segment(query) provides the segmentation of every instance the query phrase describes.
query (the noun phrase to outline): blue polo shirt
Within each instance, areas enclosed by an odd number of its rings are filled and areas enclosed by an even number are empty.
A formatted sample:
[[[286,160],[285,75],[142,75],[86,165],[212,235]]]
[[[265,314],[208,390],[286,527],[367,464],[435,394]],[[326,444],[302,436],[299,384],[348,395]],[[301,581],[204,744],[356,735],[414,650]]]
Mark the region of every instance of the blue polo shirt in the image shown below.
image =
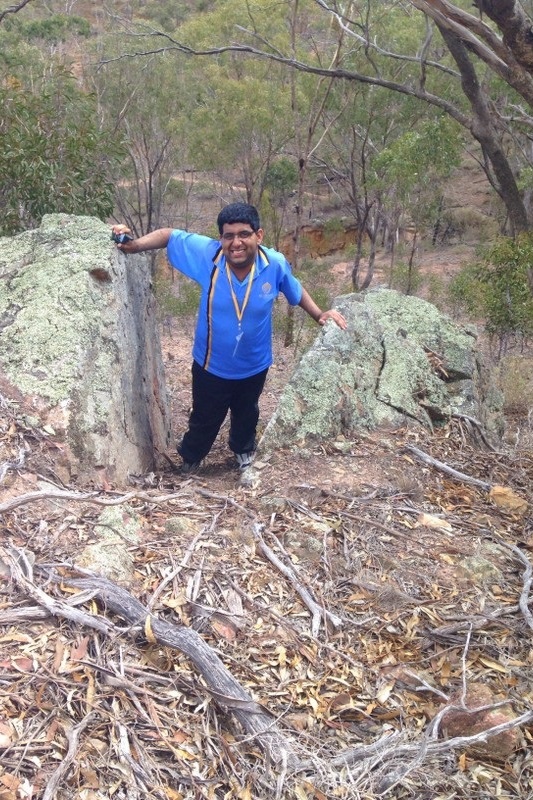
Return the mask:
[[[220,242],[211,238],[175,229],[169,239],[167,253],[170,265],[201,285],[201,295],[192,354],[195,361],[210,373],[226,379],[243,379],[258,373],[272,365],[272,311],[274,302],[281,291],[291,305],[298,305],[302,295],[302,285],[292,274],[290,265],[282,254],[272,249],[259,246],[251,287],[249,283],[251,273],[241,282],[226,266],[226,260],[222,253]]]

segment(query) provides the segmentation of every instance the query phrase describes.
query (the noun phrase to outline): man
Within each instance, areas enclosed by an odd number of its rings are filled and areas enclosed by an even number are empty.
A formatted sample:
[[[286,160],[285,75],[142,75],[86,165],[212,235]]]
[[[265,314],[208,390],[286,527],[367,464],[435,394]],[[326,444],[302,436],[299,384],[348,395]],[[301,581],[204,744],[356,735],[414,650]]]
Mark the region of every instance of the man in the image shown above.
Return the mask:
[[[331,319],[342,329],[346,328],[345,318],[336,310],[322,311],[292,273],[290,265],[281,253],[262,246],[264,233],[255,207],[245,203],[234,203],[223,207],[217,218],[220,241],[179,229],[163,228],[117,245],[124,253],[136,253],[166,247],[169,264],[201,285],[201,296],[193,348],[192,383],[192,409],[187,430],[177,450],[183,459],[182,474],[196,473],[211,448],[226,416],[230,412],[229,446],[241,471],[250,465],[256,448],[256,429],[259,417],[259,401],[272,360],[272,308],[280,291],[291,305],[299,305],[321,326]],[[117,235],[130,232],[125,225],[115,225],[112,232]]]

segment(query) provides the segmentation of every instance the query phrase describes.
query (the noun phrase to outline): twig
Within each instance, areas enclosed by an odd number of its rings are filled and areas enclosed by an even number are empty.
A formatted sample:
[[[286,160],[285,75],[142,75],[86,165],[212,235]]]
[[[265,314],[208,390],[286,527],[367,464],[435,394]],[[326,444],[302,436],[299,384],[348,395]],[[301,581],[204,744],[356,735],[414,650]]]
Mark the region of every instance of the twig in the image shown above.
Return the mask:
[[[488,449],[493,452],[497,452],[495,448],[491,444],[486,437],[484,427],[480,421],[473,417],[468,415],[457,413],[452,413],[451,416],[454,419],[463,420],[467,422],[476,428],[482,441]]]
[[[168,585],[181,571],[185,567],[186,567],[199,539],[200,539],[204,531],[202,529],[194,538],[183,557],[180,564],[167,575],[156,589],[147,603],[147,608],[151,611],[166,585]]]
[[[343,620],[339,617],[321,607],[313,597],[311,591],[307,588],[303,586],[294,569],[281,561],[264,541],[261,534],[261,525],[257,523],[253,525],[253,532],[254,538],[269,561],[287,578],[311,613],[312,617],[312,621],[311,628],[313,637],[317,638],[320,627],[321,618],[323,617],[332,624],[334,628],[340,628],[343,624]]]
[[[42,800],[54,800],[58,788],[71,766],[77,754],[78,742],[80,736],[84,729],[96,719],[98,715],[93,712],[87,715],[79,724],[66,731],[67,740],[69,745],[67,753],[58,767],[49,780],[43,793]]]
[[[526,568],[522,574],[523,582],[523,586],[519,601],[519,607],[528,626],[533,630],[533,615],[529,609],[529,597],[531,588],[533,581],[533,567],[526,556],[516,545],[510,544],[498,539],[498,543],[513,552]]]
[[[13,461],[6,461],[0,464],[0,483],[2,483],[7,473],[10,469],[15,470],[20,469],[23,465],[25,460],[26,452],[23,448],[19,448],[17,459]]]
[[[404,445],[404,450],[411,453],[421,461],[462,482],[482,489],[488,492],[491,488],[491,484],[458,471],[443,462],[436,459],[412,445]]]

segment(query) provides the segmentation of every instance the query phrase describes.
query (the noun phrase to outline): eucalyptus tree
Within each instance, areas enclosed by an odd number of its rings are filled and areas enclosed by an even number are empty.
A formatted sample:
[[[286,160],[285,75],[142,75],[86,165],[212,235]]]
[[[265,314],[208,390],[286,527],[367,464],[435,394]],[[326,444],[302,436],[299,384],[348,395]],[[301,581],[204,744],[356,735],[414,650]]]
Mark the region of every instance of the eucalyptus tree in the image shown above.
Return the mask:
[[[335,18],[342,29],[376,58],[385,57],[404,64],[409,60],[418,68],[418,76],[402,74],[402,81],[395,81],[387,88],[414,96],[445,112],[463,127],[479,145],[483,167],[491,184],[505,205],[510,233],[518,233],[528,229],[530,224],[517,179],[521,150],[510,151],[508,140],[515,132],[509,122],[519,123],[518,115],[512,110],[521,97],[531,104],[533,97],[533,83],[530,73],[533,57],[528,60],[526,53],[532,48],[528,38],[531,25],[521,6],[513,0],[479,0],[473,5],[478,8],[478,16],[470,13],[471,4],[465,2],[452,4],[446,0],[414,0],[404,5],[423,12],[427,21],[426,34],[415,55],[396,49],[393,42],[370,38],[375,18],[368,13],[365,24],[351,16],[353,5],[347,11],[334,0],[315,0],[318,5]],[[455,72],[454,93],[440,91],[438,77],[443,71],[452,76],[452,64]],[[374,75],[367,75],[382,84],[380,71],[374,69]],[[496,32],[494,25],[487,24],[487,18],[492,20],[500,27],[501,35]],[[502,84],[506,92],[502,96]]]
[[[41,51],[20,37],[16,31],[1,30],[0,35],[0,103],[2,107],[0,122],[0,232],[9,234],[38,225],[44,214],[58,212],[95,215],[105,219],[113,208],[113,188],[108,174],[116,149],[98,127],[95,98],[80,88],[63,59],[42,56]]]
[[[117,142],[121,154],[120,169],[115,175],[115,205],[114,216],[127,224],[138,237],[161,226],[177,224],[187,228],[189,223],[187,199],[192,187],[188,178],[187,147],[177,126],[180,119],[187,114],[190,101],[189,83],[186,77],[187,67],[180,64],[180,60],[160,54],[141,60],[116,58],[115,42],[111,41],[107,50],[105,43],[98,55],[98,68],[93,72],[92,79],[99,98],[99,109],[101,125]]]
[[[239,195],[257,206],[262,206],[266,178],[272,165],[280,155],[286,155],[292,135],[290,77],[284,69],[258,59],[244,60],[231,52],[214,59],[195,61],[193,68],[195,89],[195,100],[189,107],[185,124],[191,159],[195,166],[210,171],[216,178],[221,199],[227,200]],[[196,48],[202,49],[215,39],[232,37],[236,21],[243,16],[243,0],[229,0],[229,2],[215,4],[211,11],[192,18],[180,28],[180,33]],[[272,39],[284,38],[283,17],[276,8],[264,7],[258,10],[258,24],[264,25]]]
[[[478,15],[470,13],[470,0],[462,0],[454,4],[444,0],[416,0],[394,3],[387,0],[340,3],[335,0],[314,0],[315,10],[324,16],[322,49],[319,55],[313,47],[304,57],[296,56],[288,45],[282,46],[268,36],[268,28],[261,27],[258,6],[250,2],[242,5],[240,17],[230,16],[234,23],[230,35],[215,36],[208,45],[197,47],[179,32],[174,37],[160,32],[164,40],[158,44],[168,49],[216,59],[230,52],[257,57],[303,72],[341,80],[383,87],[388,91],[412,97],[452,117],[479,146],[481,162],[507,210],[509,230],[516,232],[530,226],[517,179],[517,170],[523,168],[522,153],[508,150],[509,131],[519,125],[531,128],[530,108],[533,98],[531,21],[516,0],[477,0]],[[402,11],[403,21],[398,33],[409,27],[421,11],[427,24],[415,50],[405,51],[396,46],[395,38],[388,40],[375,35],[376,23],[394,10]],[[339,43],[339,30],[345,35],[341,56],[332,66],[324,54],[334,52]],[[438,84],[443,73],[453,79],[454,91],[440,94]],[[366,55],[366,63],[353,68],[348,57],[354,52]],[[383,72],[384,59],[391,63],[389,75]],[[284,6],[300,6],[299,0],[291,0]],[[503,81],[505,88],[503,103],[499,90]],[[309,4],[305,4],[302,13],[310,14]]]
[[[325,113],[328,119],[327,136],[319,155],[323,173],[345,214],[353,217],[357,228],[355,256],[352,271],[352,282],[355,290],[366,288],[372,281],[377,244],[384,244],[391,255],[391,272],[401,229],[414,227],[415,233],[411,240],[411,265],[416,247],[417,228],[434,224],[445,179],[457,162],[457,155],[462,142],[458,125],[445,124],[446,118],[438,109],[434,111],[408,95],[388,91],[382,87],[363,82],[336,81],[334,91]],[[403,12],[401,8],[396,8],[376,19],[375,33],[393,44],[397,50],[406,53],[412,52],[425,31],[423,18],[415,19],[409,27],[402,25]],[[405,74],[411,67],[409,62],[399,65],[378,52],[370,56],[374,70],[385,80],[398,79],[399,69]],[[364,49],[356,48],[344,56],[343,65],[353,71],[360,71],[368,65],[369,55]],[[450,77],[444,70],[439,77],[439,90],[444,95],[449,91]],[[366,274],[362,274],[363,254],[367,255]]]

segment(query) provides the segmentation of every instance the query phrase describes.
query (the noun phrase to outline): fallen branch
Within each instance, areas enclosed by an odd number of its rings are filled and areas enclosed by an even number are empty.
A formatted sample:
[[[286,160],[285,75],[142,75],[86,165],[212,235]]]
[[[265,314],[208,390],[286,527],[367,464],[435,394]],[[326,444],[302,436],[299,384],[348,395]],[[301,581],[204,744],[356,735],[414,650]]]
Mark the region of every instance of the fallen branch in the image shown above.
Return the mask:
[[[422,462],[434,467],[440,471],[462,482],[487,491],[491,490],[491,484],[458,471],[443,462],[436,459],[412,445],[404,445],[404,450],[411,453]]]
[[[160,620],[152,616],[144,606],[126,590],[105,578],[98,576],[68,579],[64,576],[58,577],[49,573],[50,580],[87,591],[99,600],[105,608],[128,622],[131,627],[130,631],[139,635],[143,633],[148,640],[180,651],[188,657],[205,680],[207,691],[221,709],[233,715],[247,735],[255,738],[274,763],[294,762],[293,744],[278,727],[275,718],[248,693],[226,668],[211,647],[192,629]],[[55,600],[33,583],[30,563],[24,553],[13,550],[0,549],[0,557],[10,568],[13,581],[29,595],[56,616],[62,616],[81,625],[87,625],[107,634],[124,632],[103,617],[85,614],[63,602]]]
[[[533,630],[533,615],[529,609],[529,597],[533,580],[533,567],[529,560],[526,556],[516,545],[510,544],[501,540],[498,540],[499,545],[507,548],[518,558],[525,567],[524,571],[522,575],[523,581],[523,586],[519,601],[519,607],[528,626]]]
[[[393,734],[381,738],[372,744],[346,750],[329,760],[329,767],[339,768],[352,766],[363,762],[371,756],[379,754],[379,761],[382,768],[389,761],[402,757],[417,757],[420,752],[420,743],[402,744],[398,742],[399,734]],[[429,756],[450,752],[456,749],[464,749],[476,743],[485,742],[492,737],[513,729],[530,724],[533,720],[533,708],[517,717],[472,735],[454,737],[436,742],[426,740],[423,744],[424,754]],[[315,767],[313,759],[300,762],[297,768],[297,772],[307,771]]]
[[[45,500],[65,501],[70,503],[88,501],[96,505],[107,506],[113,506],[126,503],[133,499],[155,504],[162,504],[182,497],[183,493],[181,492],[158,496],[153,496],[143,491],[133,491],[117,496],[110,497],[102,496],[102,492],[88,492],[82,493],[70,491],[54,490],[42,490],[18,496],[0,504],[0,514],[10,511],[22,505]]]
[[[257,542],[263,553],[268,559],[289,581],[300,597],[305,606],[308,608],[312,616],[312,622],[311,627],[312,635],[316,638],[319,632],[321,619],[331,623],[335,629],[342,626],[343,622],[341,618],[324,609],[323,607],[319,605],[312,595],[311,590],[303,585],[300,580],[294,569],[281,561],[264,541],[261,534],[261,525],[257,523],[253,527],[253,533],[255,541]]]
[[[97,718],[97,714],[91,712],[77,725],[67,730],[66,733],[68,744],[68,751],[48,782],[42,796],[42,800],[53,800],[57,797],[56,793],[61,783],[63,778],[67,773],[71,766],[76,760],[77,755],[79,738],[84,729]]]
[[[50,615],[67,619],[78,625],[89,627],[107,635],[115,634],[121,630],[107,619],[88,614],[73,607],[71,603],[53,598],[34,584],[33,577],[33,570],[31,561],[24,552],[13,548],[0,548],[0,563],[9,569],[12,580],[29,596],[48,611]]]

